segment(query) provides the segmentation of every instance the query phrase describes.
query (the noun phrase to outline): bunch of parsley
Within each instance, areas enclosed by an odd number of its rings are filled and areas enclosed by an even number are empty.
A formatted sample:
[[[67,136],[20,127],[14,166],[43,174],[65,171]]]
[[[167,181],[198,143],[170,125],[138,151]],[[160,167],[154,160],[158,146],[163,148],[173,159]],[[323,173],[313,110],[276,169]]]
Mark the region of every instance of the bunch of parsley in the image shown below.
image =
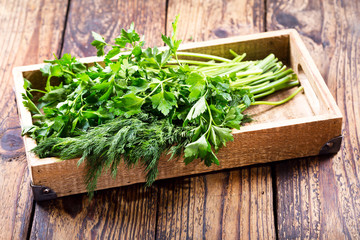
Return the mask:
[[[85,162],[88,170],[86,180],[90,194],[96,189],[96,183],[103,170],[110,169],[115,177],[119,163],[123,160],[130,168],[139,163],[145,166],[148,186],[155,181],[158,171],[157,167],[160,156],[165,153],[170,153],[172,158],[183,153],[186,165],[199,157],[207,166],[220,163],[215,153],[229,141],[233,141],[232,128],[240,129],[241,122],[248,119],[241,113],[248,107],[255,104],[280,104],[287,101],[302,89],[300,88],[291,96],[281,102],[261,102],[255,100],[278,90],[298,85],[295,75],[272,55],[260,61],[242,61],[246,54],[239,55],[233,52],[234,59],[227,59],[216,56],[202,54],[181,52],[177,51],[181,41],[176,39],[177,17],[173,25],[173,33],[171,37],[161,36],[167,46],[168,50],[160,51],[157,47],[143,49],[144,43],[134,29],[133,23],[128,31],[122,29],[119,37],[115,38],[114,46],[109,44],[100,35],[93,33],[94,40],[91,44],[96,47],[98,56],[104,56],[103,64],[86,65],[68,54],[64,54],[62,58],[50,61],[40,70],[46,78],[45,88],[41,90],[33,89],[30,82],[25,80],[24,104],[33,114],[34,124],[24,130],[24,134],[28,134],[36,140],[38,145],[32,150],[41,157],[55,156],[65,160],[81,156],[79,163]],[[206,61],[189,60],[185,56],[199,58]],[[112,49],[105,54],[106,46]]]

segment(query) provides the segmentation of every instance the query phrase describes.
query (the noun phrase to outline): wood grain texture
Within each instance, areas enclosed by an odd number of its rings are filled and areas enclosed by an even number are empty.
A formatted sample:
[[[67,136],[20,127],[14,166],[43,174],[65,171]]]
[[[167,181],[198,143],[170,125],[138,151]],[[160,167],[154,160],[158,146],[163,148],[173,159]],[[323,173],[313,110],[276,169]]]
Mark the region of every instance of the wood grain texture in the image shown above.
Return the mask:
[[[144,190],[142,185],[99,191],[90,203],[87,196],[83,194],[56,200],[44,205],[36,204],[33,224],[30,239],[65,239],[71,237],[82,239],[151,239],[155,238],[157,190],[151,189]],[[120,1],[116,2],[110,1],[106,2],[98,0],[90,2],[80,1],[71,1],[62,53],[70,53],[80,57],[97,55],[90,44],[92,40],[91,31],[97,31],[107,39],[113,39],[118,35],[122,27],[127,28],[132,21],[140,32],[145,31],[145,41],[151,44],[157,43],[160,38],[160,33],[165,31],[165,1]],[[157,33],[159,38],[154,37],[153,31]]]
[[[195,42],[213,39],[222,38],[239,35],[244,35],[264,31],[264,5],[263,1],[257,0],[233,0],[227,1],[205,0],[198,1],[190,0],[169,0],[168,4],[167,23],[167,34],[171,34],[172,30],[171,24],[175,18],[176,15],[179,15],[178,30],[178,39],[183,39],[183,42]]]
[[[360,239],[360,233],[360,163],[359,144],[360,134],[359,81],[360,77],[359,42],[360,29],[357,25],[360,21],[360,6],[358,1],[326,1],[296,1],[268,1],[267,29],[272,30],[293,27],[300,32],[305,43],[326,81],[344,116],[343,134],[344,138],[340,152],[332,157],[313,158],[282,163],[276,166],[278,225],[279,239],[300,238],[347,239]]]
[[[164,180],[164,184],[159,187],[159,199],[157,229],[157,239],[246,239],[275,239],[274,215],[273,214],[271,178],[270,168],[265,166],[248,169],[238,169],[177,180]],[[187,41],[200,41],[263,31],[263,13],[264,7],[262,1],[247,1],[243,0],[222,2],[218,1],[168,1],[167,33],[171,33],[171,24],[176,14],[181,14],[178,26],[178,38]]]
[[[254,167],[239,170],[235,170],[218,173],[214,173],[190,178],[185,178],[174,180],[164,180],[159,183],[160,194],[159,195],[157,237],[161,239],[268,239],[275,238],[272,198],[272,183],[270,169],[269,167]]]
[[[60,199],[37,203],[34,218],[30,239],[126,239],[154,239],[155,234],[153,225],[156,221],[156,215],[157,193],[156,189],[145,189],[139,185],[137,186],[125,187],[118,189],[107,190],[96,193],[91,203],[85,196],[77,195],[66,197]]]
[[[139,0],[133,1],[124,1],[120,0],[114,1],[110,0],[102,1],[94,0],[90,1],[80,0],[75,0],[71,2],[71,8],[69,13],[65,35],[65,41],[62,53],[69,53],[77,57],[96,56],[96,49],[90,43],[94,40],[91,34],[91,30],[102,35],[108,43],[113,43],[115,37],[119,36],[122,27],[127,30],[133,21],[135,25],[135,29],[140,35],[144,35],[146,46],[162,46],[161,33],[165,33],[165,16],[166,0],[143,1]]]
[[[67,4],[62,1],[54,1],[50,2],[42,1],[2,1],[0,3],[0,43],[0,152],[0,239],[26,239],[29,226],[31,212],[33,207],[33,202],[28,171],[23,142],[21,138],[21,130],[18,116],[13,88],[12,73],[12,67],[37,63],[51,57],[53,53],[58,53],[61,41],[62,33],[64,26],[65,16]]]

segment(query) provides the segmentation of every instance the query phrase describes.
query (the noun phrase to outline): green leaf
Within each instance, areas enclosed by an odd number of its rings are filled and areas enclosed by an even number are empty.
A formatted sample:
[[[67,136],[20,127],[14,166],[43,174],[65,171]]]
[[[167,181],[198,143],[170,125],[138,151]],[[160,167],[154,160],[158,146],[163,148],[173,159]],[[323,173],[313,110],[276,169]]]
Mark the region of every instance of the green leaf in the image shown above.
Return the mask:
[[[108,59],[110,59],[114,57],[120,53],[120,48],[115,46],[106,54],[105,58]]]
[[[109,87],[107,91],[99,98],[99,101],[102,101],[100,102],[108,100],[110,96],[113,91],[113,86]]]
[[[140,56],[142,54],[142,50],[140,46],[135,46],[133,50],[132,49],[132,54],[135,56]]]
[[[172,26],[173,30],[171,39],[172,41],[176,41],[177,26],[179,18],[179,16],[178,14],[175,18],[174,23],[173,21]]]
[[[249,107],[251,104],[251,99],[250,98],[247,94],[242,96],[244,97],[242,98],[244,102],[244,104],[247,106],[245,107]]]
[[[205,161],[205,165],[209,167],[213,163],[217,165],[219,165],[219,161],[215,154],[214,155],[213,151],[209,151],[205,158],[204,163]]]
[[[164,43],[168,45],[171,51],[175,54],[177,50],[178,49],[181,42],[181,40],[176,40],[177,22],[178,22],[179,14],[175,19],[173,23],[172,24],[173,30],[171,38],[164,35],[162,35],[162,39],[164,42]]]
[[[131,93],[125,95],[119,99],[120,101],[120,108],[126,111],[131,115],[135,114],[141,111],[141,107],[145,101],[145,99],[137,96],[133,93]]]
[[[204,125],[203,121],[200,121],[199,125],[196,127],[192,129],[192,136],[191,140],[194,141],[199,138],[200,135],[205,133],[206,130]]]
[[[224,118],[224,108],[222,107],[218,108],[214,105],[212,103],[209,107],[209,109],[210,109],[213,120],[213,123],[214,121],[216,125],[218,125],[222,123]]]
[[[173,53],[174,51],[173,52],[174,47],[174,44],[170,37],[165,36],[167,35],[163,35],[161,36],[164,43],[169,46],[170,49]]]
[[[56,132],[61,132],[61,131],[65,125],[66,125],[68,121],[68,117],[66,116],[59,116],[57,117],[56,117],[54,122],[51,126],[52,129]]]
[[[162,91],[152,96],[151,99],[153,106],[153,108],[157,109],[161,112],[166,116],[175,105],[176,107],[177,102],[174,94],[170,92],[164,91]]]
[[[67,65],[65,64],[70,65],[74,60],[75,62],[75,58],[72,58],[70,54],[69,53],[65,53],[60,60],[61,61],[63,65]]]
[[[206,103],[205,96],[202,96],[190,110],[186,118],[186,120],[190,120],[194,119],[199,116],[203,113],[204,113],[207,108]]]
[[[85,65],[83,63],[77,62],[73,64],[72,67],[73,72],[78,74],[79,73],[85,73],[87,69]]]
[[[97,51],[97,56],[102,56],[106,53],[104,53],[104,48],[107,44],[102,36],[97,33],[92,31],[92,35],[94,39],[94,41],[90,44],[95,47],[96,47]]]
[[[33,113],[36,113],[41,114],[41,113],[34,103],[31,100],[27,95],[23,93],[22,95],[23,99],[23,104],[27,109]]]
[[[211,151],[211,146],[207,140],[206,141],[205,134],[204,134],[196,141],[186,145],[184,152],[184,155],[185,159],[189,159],[184,162],[189,163],[188,160],[192,160],[197,158],[199,157],[204,158],[207,154],[208,151]]]
[[[72,122],[71,126],[72,124],[71,131],[71,132],[75,132],[74,131],[79,120],[79,117],[75,118],[76,119]]]
[[[134,24],[133,22],[130,26],[130,27],[126,32],[123,28],[121,31],[121,34],[120,39],[121,45],[128,43],[134,45],[135,42],[140,40],[140,39],[139,35],[135,32],[134,28]]]
[[[103,90],[107,89],[110,85],[110,82],[106,82],[108,81],[104,82],[103,82],[99,84],[97,84],[91,87],[91,90]]]
[[[211,126],[212,129],[216,135],[217,140],[216,141],[215,148],[216,150],[223,146],[226,146],[226,142],[229,141],[233,141],[233,137],[231,133],[232,131],[232,130],[228,128],[224,128],[216,126]]]
[[[124,48],[128,42],[128,40],[120,37],[116,38],[115,39],[115,44],[119,46],[120,48]]]
[[[43,76],[47,76],[51,75],[50,67],[52,66],[51,64],[48,64],[44,65],[41,69],[40,67],[40,71],[41,71]]]
[[[120,62],[117,62],[110,64],[110,67],[113,72],[116,73],[122,68],[122,63]]]
[[[25,135],[30,134],[35,130],[36,126],[32,125],[28,126],[24,126],[22,131],[22,135]]]
[[[171,57],[171,51],[167,50],[166,51],[159,53],[161,54],[156,55],[156,62],[157,62],[159,67],[161,67],[166,64]]]
[[[58,65],[52,65],[50,68],[51,76],[59,77],[62,76],[63,72],[60,66]]]
[[[189,76],[190,77],[185,80],[186,84],[190,85],[189,92],[190,90],[190,93],[188,97],[190,102],[197,100],[200,96],[204,94],[205,89],[206,85],[206,79],[204,75],[196,72],[194,72],[189,75]]]
[[[66,89],[64,88],[56,88],[58,89],[54,89],[49,92],[42,97],[41,96],[40,101],[45,102],[53,102],[58,101],[58,102],[62,101],[66,99]]]
[[[240,109],[236,107],[231,107],[227,114],[226,115],[224,120],[222,124],[224,126],[231,128],[240,129],[240,125],[243,118],[243,116]]]
[[[95,41],[102,42],[100,43],[106,44],[106,43],[103,37],[99,34],[93,31],[92,30],[92,35]]]
[[[94,111],[89,111],[91,110],[83,111],[83,116],[89,119],[94,118],[110,119],[114,116],[112,114],[107,112],[107,110],[100,108],[98,109],[100,110]]]
[[[24,78],[23,79],[24,83],[23,88],[26,90],[30,89],[32,84],[31,83],[31,82]]]

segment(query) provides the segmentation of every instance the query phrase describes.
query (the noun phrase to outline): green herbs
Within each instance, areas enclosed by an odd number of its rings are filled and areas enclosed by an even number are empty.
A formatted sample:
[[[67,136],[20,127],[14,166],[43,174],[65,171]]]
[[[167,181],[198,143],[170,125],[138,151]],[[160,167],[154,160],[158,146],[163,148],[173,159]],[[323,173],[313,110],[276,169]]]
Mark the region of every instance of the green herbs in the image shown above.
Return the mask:
[[[189,127],[176,127],[164,118],[162,119],[143,113],[140,114],[127,118],[117,118],[91,129],[84,134],[76,137],[58,138],[50,138],[39,143],[33,151],[41,157],[54,156],[64,159],[69,159],[81,156],[78,165],[85,161],[89,170],[86,177],[89,192],[95,191],[96,185],[96,181],[104,169],[109,170],[115,178],[120,161],[125,161],[127,165],[132,166],[138,163],[138,161],[146,167],[148,184],[151,184],[155,179],[158,172],[157,168],[158,160],[163,153],[170,152],[174,155],[179,155],[184,144],[188,144]],[[180,142],[182,145],[174,145]]]
[[[242,112],[251,105],[264,104],[281,104],[289,100],[300,91],[302,87],[281,102],[266,102],[257,100],[279,90],[299,85],[296,75],[271,54],[263,60],[253,61],[244,61],[245,54],[239,55],[231,50],[234,57],[230,59],[205,54],[182,52],[177,51],[181,41],[176,39],[176,20],[173,24],[174,32],[171,37],[161,36],[169,48],[161,51],[157,47],[143,49],[144,43],[131,25],[129,31],[121,30],[120,36],[116,38],[113,45],[106,42],[100,35],[93,33],[94,40],[92,44],[97,50],[98,56],[104,56],[104,62],[85,65],[66,53],[62,58],[49,61],[41,70],[45,78],[44,90],[32,89],[30,82],[25,80],[24,104],[33,114],[34,124],[23,132],[36,139],[38,146],[32,150],[41,157],[54,156],[66,159],[80,157],[79,165],[84,161],[88,168],[86,180],[90,194],[96,189],[96,182],[103,170],[110,170],[115,177],[120,162],[124,161],[129,168],[139,163],[145,166],[147,185],[151,185],[155,181],[158,171],[157,167],[160,156],[167,154],[178,156],[183,153],[185,164],[199,158],[208,166],[220,163],[215,153],[228,142],[233,140],[231,128],[239,129],[242,122],[250,119]],[[105,47],[112,48],[106,54]]]

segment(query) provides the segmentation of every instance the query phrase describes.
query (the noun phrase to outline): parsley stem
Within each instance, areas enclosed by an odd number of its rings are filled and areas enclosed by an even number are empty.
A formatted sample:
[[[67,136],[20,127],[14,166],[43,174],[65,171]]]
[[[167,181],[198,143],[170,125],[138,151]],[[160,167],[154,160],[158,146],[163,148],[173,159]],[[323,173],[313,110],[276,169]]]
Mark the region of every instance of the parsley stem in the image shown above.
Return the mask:
[[[178,64],[178,65],[182,67],[183,66],[179,61],[178,57],[178,53],[176,51],[174,54],[176,60]]]
[[[240,88],[245,85],[247,85],[257,80],[264,79],[264,78],[272,76],[272,73],[269,72],[264,74],[259,75],[259,72],[263,70],[260,69],[256,72],[248,72],[249,76],[251,73],[255,73],[256,75],[245,78],[239,79],[233,82],[230,82],[230,87],[233,89]]]
[[[210,59],[222,62],[231,62],[231,60],[224,58],[212,55],[196,53],[188,52],[177,52],[177,55],[182,56],[194,57],[201,58]]]
[[[251,75],[257,75],[263,73],[263,71],[259,68],[253,68],[252,69],[248,69],[248,70],[243,72],[239,72],[235,75],[239,78],[245,77]]]
[[[209,113],[210,121],[211,122],[213,122],[213,118],[212,115],[211,110],[206,100],[205,99],[206,106]]]
[[[251,85],[246,85],[240,88],[243,89],[253,89],[259,87],[264,86],[270,83],[270,81],[266,81],[266,82],[259,83],[258,85],[250,86]]]
[[[275,59],[275,55],[273,54],[269,54],[268,56],[257,64],[257,67],[262,68],[263,68],[270,63]]]
[[[205,65],[214,66],[218,66],[218,64],[214,62],[208,62],[192,60],[183,60],[171,61],[171,60],[166,63],[171,64],[177,64],[182,63],[194,65]]]
[[[63,72],[67,73],[73,76],[73,77],[77,77],[76,76],[73,72],[66,70],[61,67],[61,64],[60,66]]]
[[[231,49],[229,51],[235,58],[239,56],[239,54],[238,54],[234,51]]]
[[[240,62],[246,57],[246,53],[244,53],[241,55],[240,55],[235,56],[235,58],[231,60],[234,62]]]
[[[267,101],[256,101],[251,103],[251,105],[280,105],[287,102],[297,95],[300,92],[305,88],[302,86],[301,86],[289,96],[286,98],[280,101],[273,102]]]
[[[145,99],[152,95],[158,88],[161,84],[162,91],[164,91],[163,87],[163,83],[168,81],[174,78],[175,77],[171,77],[166,79],[165,79],[159,82],[157,86],[147,95],[144,97]]]
[[[248,66],[238,65],[226,70],[216,75],[223,76],[233,73],[238,72],[243,69],[247,67]]]
[[[269,80],[272,81],[276,80],[285,76],[287,76],[292,73],[293,73],[292,69],[291,71],[277,72],[279,73],[270,74],[265,78],[261,78],[255,81],[250,82],[249,85],[255,86],[253,85],[259,85],[259,84]],[[297,77],[293,76],[291,77],[297,79],[295,78]],[[268,72],[266,73],[270,73],[272,72]]]
[[[49,92],[51,91],[51,87],[50,80],[52,76],[51,74],[50,74],[47,79],[47,80],[45,88],[46,91]]]
[[[223,62],[225,63],[215,63],[214,66],[200,67],[199,70],[200,71],[204,73],[216,73],[219,69],[223,69],[228,67],[237,66],[243,66],[243,68],[247,68],[248,67],[253,63],[249,62],[235,62],[227,63]]]
[[[33,92],[33,91],[42,93],[46,94],[48,92],[37,89],[31,89],[28,91],[32,92]]]
[[[254,99],[256,99],[264,97],[271,94],[275,92],[275,88],[273,88],[269,90],[259,94],[255,95],[254,94]]]
[[[251,105],[274,105],[274,106],[283,104],[287,102],[293,98],[300,92],[304,89],[303,86],[300,86],[299,88],[290,95],[284,99],[279,101],[272,102],[270,101],[255,101],[250,104]],[[238,107],[243,111],[247,108],[245,104],[240,104]],[[268,91],[266,95],[262,96],[263,97],[270,94],[274,92],[275,91]],[[255,99],[255,96],[254,97]]]
[[[287,82],[288,81],[292,79],[292,76],[287,76],[272,82],[265,86],[257,88],[250,90],[250,93],[255,94],[267,91],[275,87]]]
[[[162,82],[160,82],[149,94],[144,97],[145,99],[152,95],[158,88],[161,84],[162,86]]]

